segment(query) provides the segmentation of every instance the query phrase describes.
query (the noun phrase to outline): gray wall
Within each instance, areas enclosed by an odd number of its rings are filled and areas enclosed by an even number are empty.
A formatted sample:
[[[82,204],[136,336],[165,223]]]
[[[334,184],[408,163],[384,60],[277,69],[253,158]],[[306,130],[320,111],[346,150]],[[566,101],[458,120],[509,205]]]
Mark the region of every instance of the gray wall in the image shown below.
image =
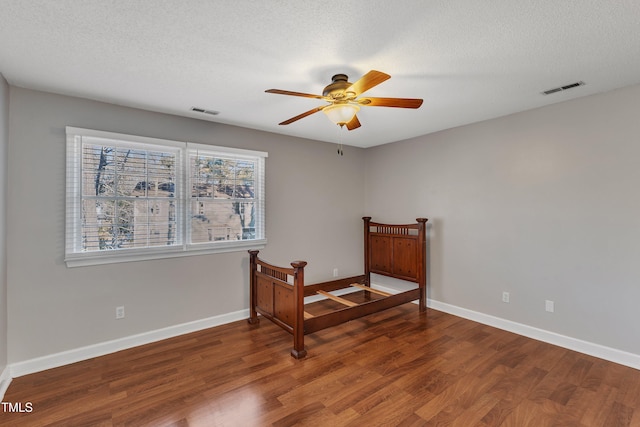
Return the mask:
[[[349,147],[340,158],[330,144],[288,137],[209,122],[160,114],[81,99],[10,87],[9,186],[7,196],[8,244],[9,364],[248,308],[248,253],[241,252],[67,269],[64,263],[65,125],[130,134],[266,151],[267,245],[261,255],[275,263],[288,263],[299,258],[310,262],[305,275],[310,282],[331,278],[334,267],[340,269],[340,276],[362,273],[362,208],[364,204],[364,151]],[[115,320],[115,308],[118,304],[126,307],[126,319]]]
[[[6,214],[7,206],[6,199],[7,177],[7,153],[9,130],[8,131],[9,111],[9,87],[4,77],[0,73],[0,373],[2,373],[7,364],[8,331],[7,318],[8,314],[7,295],[7,282],[6,227]]]
[[[430,219],[429,240],[429,297],[434,300],[640,355],[637,327],[640,322],[640,192],[637,187],[640,182],[640,85],[618,90],[370,149],[365,152],[367,178],[365,207],[381,220],[400,221],[424,215]],[[555,301],[555,314],[545,312],[546,299]],[[500,302],[503,290],[511,293],[511,303]]]

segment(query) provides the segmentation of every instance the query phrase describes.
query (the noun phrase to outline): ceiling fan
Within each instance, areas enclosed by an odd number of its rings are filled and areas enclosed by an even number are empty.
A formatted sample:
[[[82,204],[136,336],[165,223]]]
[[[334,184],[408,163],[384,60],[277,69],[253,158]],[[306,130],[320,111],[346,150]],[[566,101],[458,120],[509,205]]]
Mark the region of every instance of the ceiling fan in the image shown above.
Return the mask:
[[[348,130],[353,130],[361,126],[356,114],[362,106],[406,108],[417,109],[422,105],[423,99],[403,98],[358,97],[368,90],[389,79],[391,75],[375,70],[371,70],[354,83],[350,83],[346,74],[337,74],[332,77],[332,83],[325,87],[321,95],[317,95],[277,89],[269,89],[264,92],[286,95],[320,99],[329,103],[310,110],[280,123],[278,125],[287,125],[317,112],[322,111],[328,116],[330,120],[341,127],[346,126]]]

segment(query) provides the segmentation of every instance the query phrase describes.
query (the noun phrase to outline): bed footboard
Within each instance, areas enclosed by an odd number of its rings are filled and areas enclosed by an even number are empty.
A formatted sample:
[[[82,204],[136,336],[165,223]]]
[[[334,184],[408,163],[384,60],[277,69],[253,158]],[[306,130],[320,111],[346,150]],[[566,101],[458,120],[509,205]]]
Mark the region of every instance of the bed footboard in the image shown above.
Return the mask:
[[[304,345],[304,268],[308,262],[302,261],[295,261],[291,263],[292,268],[285,268],[272,265],[258,258],[258,250],[249,251],[250,257],[250,316],[248,321],[251,325],[259,322],[258,314],[264,316],[292,334],[294,338],[294,346],[290,353],[296,358],[302,358],[307,354]]]

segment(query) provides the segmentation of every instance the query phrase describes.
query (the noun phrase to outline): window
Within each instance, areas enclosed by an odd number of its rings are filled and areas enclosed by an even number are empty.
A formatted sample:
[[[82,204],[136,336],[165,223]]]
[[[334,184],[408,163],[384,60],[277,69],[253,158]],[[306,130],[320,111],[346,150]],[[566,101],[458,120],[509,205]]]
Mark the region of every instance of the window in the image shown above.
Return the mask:
[[[76,266],[190,255],[263,247],[266,243],[264,232],[264,163],[268,153],[125,135],[67,127],[67,223],[65,260],[68,266]]]

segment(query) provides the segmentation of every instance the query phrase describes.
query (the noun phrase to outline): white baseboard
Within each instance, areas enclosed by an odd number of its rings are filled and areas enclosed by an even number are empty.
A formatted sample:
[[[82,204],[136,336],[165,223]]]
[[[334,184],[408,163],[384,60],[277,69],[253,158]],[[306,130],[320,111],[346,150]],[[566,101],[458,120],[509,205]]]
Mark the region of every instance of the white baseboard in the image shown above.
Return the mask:
[[[640,370],[640,355],[635,354],[612,348],[555,333],[530,326],[448,304],[434,300],[429,299],[426,304],[430,308],[511,332],[527,337],[555,345],[623,365]],[[383,290],[389,293],[398,293],[398,291],[388,287],[377,285],[372,286],[378,289]]]
[[[0,374],[0,401],[4,401],[3,400],[4,395],[8,388],[11,382],[12,378],[10,374],[10,367],[6,366]]]
[[[234,312],[186,323],[105,342],[49,355],[15,363],[9,364],[10,378],[14,378],[81,361],[150,343],[201,330],[244,319],[249,318],[249,309]]]

